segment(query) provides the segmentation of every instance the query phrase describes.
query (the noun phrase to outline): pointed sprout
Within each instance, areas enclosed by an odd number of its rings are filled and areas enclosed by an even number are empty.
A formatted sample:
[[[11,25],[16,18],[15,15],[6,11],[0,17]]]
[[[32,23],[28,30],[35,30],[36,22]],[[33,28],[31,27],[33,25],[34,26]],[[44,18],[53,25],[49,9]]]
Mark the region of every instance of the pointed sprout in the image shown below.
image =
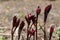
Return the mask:
[[[20,35],[23,28],[25,24],[23,20],[20,24],[18,31],[18,40],[20,40]]]
[[[20,24],[20,25],[19,29],[22,30],[25,24],[23,20]]]
[[[50,9],[51,11],[52,5],[51,3],[50,5],[49,5],[45,8],[45,12],[43,13],[49,13]]]
[[[15,26],[18,27],[20,22],[20,19],[18,19]]]
[[[20,20],[19,18],[15,24],[14,33],[19,25],[20,21]]]
[[[25,18],[28,24],[30,24],[31,20],[32,20],[32,21],[35,26],[37,19],[35,16],[35,15],[30,14],[27,16],[25,16]]]
[[[29,20],[28,16],[25,16],[25,18],[27,22],[28,26],[29,25],[31,21]]]
[[[39,5],[38,8],[36,10],[36,14],[39,15],[41,11],[41,9]]]
[[[36,19],[35,15],[32,16],[32,21],[34,25],[35,27],[36,25],[37,17]]]
[[[51,3],[50,5],[47,6],[44,11],[44,23],[46,23],[46,21],[48,14],[50,11],[52,7]]]
[[[37,40],[37,27],[38,15],[40,14],[41,10],[39,6],[38,7],[36,10],[36,18],[37,16],[36,25],[36,40]]]
[[[13,27],[15,27],[17,19],[17,17],[15,15],[13,18]]]
[[[28,24],[28,26],[31,22],[32,14],[31,13],[27,15],[26,14],[25,18]]]
[[[50,35],[49,40],[51,40],[52,35],[54,31],[54,25],[51,25],[50,30],[50,32],[49,37]]]
[[[54,25],[53,24],[50,28],[50,33],[53,33],[54,29]]]

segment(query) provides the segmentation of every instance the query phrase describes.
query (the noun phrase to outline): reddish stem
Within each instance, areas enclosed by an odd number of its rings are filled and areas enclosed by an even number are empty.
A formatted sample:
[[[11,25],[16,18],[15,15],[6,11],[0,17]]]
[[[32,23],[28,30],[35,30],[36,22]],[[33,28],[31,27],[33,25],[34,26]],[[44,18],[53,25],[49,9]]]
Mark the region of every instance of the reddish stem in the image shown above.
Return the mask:
[[[27,31],[27,40],[29,40],[28,29],[29,29],[29,25],[28,24]]]
[[[11,34],[11,40],[13,40],[13,29],[12,27]]]
[[[17,27],[13,27],[11,31],[12,39],[10,40],[13,40],[14,33]]]
[[[36,26],[36,40],[37,40],[37,27],[38,15],[37,15]]]
[[[33,36],[33,40],[35,40],[35,33]]]
[[[45,25],[47,23],[44,23],[44,40],[48,40],[47,37],[47,35]]]

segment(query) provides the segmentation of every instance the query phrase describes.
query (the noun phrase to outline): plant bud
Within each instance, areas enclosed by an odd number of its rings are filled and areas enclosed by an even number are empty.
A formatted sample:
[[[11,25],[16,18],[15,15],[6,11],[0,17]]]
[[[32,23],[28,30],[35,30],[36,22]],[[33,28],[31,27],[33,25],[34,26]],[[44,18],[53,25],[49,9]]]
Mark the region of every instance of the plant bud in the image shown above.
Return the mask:
[[[15,15],[13,18],[13,28],[16,24],[17,18]]]
[[[18,19],[15,26],[18,27],[19,23],[20,23],[20,19]]]
[[[52,35],[54,30],[54,26],[53,24],[50,28],[50,32],[49,37],[50,35],[49,40],[51,40]]]
[[[29,25],[31,21],[32,14],[31,13],[26,16],[25,17],[26,20],[28,24]]]
[[[27,22],[28,26],[29,25],[31,21],[29,20],[28,16],[25,16],[25,18]]]
[[[20,40],[20,38],[21,32],[25,24],[23,20],[20,24],[18,31],[18,40]]]
[[[44,23],[46,23],[46,21],[48,14],[52,7],[51,3],[50,5],[49,5],[45,8],[44,15]]]
[[[38,8],[36,10],[36,14],[39,15],[41,11],[40,7],[38,5]]]
[[[34,26],[36,26],[36,23],[37,19],[34,15],[32,18],[32,23],[33,21]]]
[[[25,24],[23,20],[20,24],[20,25],[19,29],[22,30]]]
[[[54,29],[53,25],[52,27],[51,25],[50,32],[53,33]]]

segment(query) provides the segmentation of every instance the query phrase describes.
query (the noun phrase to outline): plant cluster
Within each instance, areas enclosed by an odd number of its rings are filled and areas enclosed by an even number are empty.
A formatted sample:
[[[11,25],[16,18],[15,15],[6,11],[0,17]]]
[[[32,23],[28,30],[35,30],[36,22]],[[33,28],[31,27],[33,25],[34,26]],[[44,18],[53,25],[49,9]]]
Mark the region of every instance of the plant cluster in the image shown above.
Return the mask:
[[[27,23],[27,35],[26,36],[27,36],[27,40],[30,40],[31,36],[33,36],[33,40],[38,40],[38,38],[37,38],[37,24],[38,24],[38,17],[41,12],[41,9],[39,5],[36,10],[36,16],[35,15],[32,15],[32,13],[30,13],[25,16],[25,19]],[[46,6],[44,11],[44,25],[43,26],[44,26],[44,29],[42,28],[42,26],[40,26],[44,34],[44,40],[51,40],[52,35],[54,30],[54,26],[53,25],[50,27],[49,39],[48,39],[48,37],[47,37],[47,31],[45,26],[47,19],[49,13],[52,7],[52,4],[49,5],[47,7]],[[18,29],[18,40],[20,40],[20,34],[21,34],[21,32],[24,26],[25,26],[25,22],[24,21],[20,21],[20,19],[17,19],[17,17],[16,16],[13,17],[13,26],[11,32],[12,39],[11,40],[15,40],[13,39],[13,35],[18,26],[20,28]],[[32,27],[33,24],[35,26],[35,30]],[[31,24],[31,27],[30,27],[30,24]],[[32,23],[32,24],[31,23]],[[32,30],[31,30],[32,29]]]

